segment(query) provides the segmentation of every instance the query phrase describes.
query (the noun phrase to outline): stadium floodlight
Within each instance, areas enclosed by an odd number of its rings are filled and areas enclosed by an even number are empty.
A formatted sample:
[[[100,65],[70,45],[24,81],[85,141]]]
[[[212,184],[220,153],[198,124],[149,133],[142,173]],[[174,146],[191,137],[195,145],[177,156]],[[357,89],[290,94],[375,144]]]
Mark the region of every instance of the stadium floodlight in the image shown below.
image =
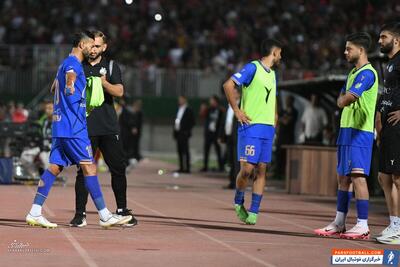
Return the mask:
[[[162,19],[162,15],[158,13],[154,15],[154,19],[157,21],[161,21]]]
[[[125,2],[128,6],[129,5],[133,3],[133,0],[125,0]]]

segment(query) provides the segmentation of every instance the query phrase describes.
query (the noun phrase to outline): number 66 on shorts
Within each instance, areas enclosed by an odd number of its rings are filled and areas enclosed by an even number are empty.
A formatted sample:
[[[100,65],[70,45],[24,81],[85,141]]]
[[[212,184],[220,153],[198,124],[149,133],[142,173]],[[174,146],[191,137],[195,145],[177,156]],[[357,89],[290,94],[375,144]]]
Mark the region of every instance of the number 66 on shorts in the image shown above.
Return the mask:
[[[251,163],[255,164],[262,163],[267,163],[271,162],[272,148],[272,140],[268,139],[253,137],[244,136],[239,134],[238,139],[238,158],[242,161]]]

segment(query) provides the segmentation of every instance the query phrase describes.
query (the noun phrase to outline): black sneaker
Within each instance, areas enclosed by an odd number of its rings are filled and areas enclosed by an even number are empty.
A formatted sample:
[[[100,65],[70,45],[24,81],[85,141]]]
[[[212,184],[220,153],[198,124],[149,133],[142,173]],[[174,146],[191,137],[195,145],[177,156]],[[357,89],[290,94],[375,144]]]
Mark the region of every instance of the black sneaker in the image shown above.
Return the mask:
[[[123,216],[127,216],[131,215],[132,217],[132,219],[126,223],[121,226],[128,227],[132,227],[138,224],[138,222],[136,218],[135,218],[133,213],[132,210],[128,209],[122,209],[122,211],[119,211],[118,208],[116,214],[119,215]]]
[[[87,225],[86,217],[86,213],[76,213],[74,217],[71,221],[69,225],[72,227],[83,227]]]

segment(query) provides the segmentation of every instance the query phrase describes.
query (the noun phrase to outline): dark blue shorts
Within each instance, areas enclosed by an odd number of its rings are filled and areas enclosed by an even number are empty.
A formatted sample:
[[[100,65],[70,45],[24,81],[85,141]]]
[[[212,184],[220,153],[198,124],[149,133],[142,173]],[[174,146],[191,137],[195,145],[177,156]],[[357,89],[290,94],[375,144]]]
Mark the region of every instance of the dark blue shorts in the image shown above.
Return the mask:
[[[55,164],[62,166],[66,166],[82,164],[88,164],[93,163],[93,155],[91,145],[89,138],[52,138],[52,143],[49,162]]]
[[[272,145],[273,141],[270,139],[266,139],[254,137],[250,137],[243,135],[238,134],[238,157],[240,161],[247,162],[255,164],[262,163],[270,163],[272,156]]]
[[[352,173],[369,175],[370,171],[371,160],[372,154],[372,148],[351,146],[343,145],[339,145],[337,152],[337,173],[342,176],[347,176]]]

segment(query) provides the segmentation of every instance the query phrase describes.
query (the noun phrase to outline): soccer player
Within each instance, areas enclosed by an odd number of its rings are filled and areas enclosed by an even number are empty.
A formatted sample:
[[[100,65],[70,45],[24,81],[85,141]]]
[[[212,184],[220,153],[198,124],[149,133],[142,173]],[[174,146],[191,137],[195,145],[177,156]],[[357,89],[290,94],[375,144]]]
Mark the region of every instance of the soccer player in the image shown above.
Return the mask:
[[[278,40],[268,39],[262,42],[261,49],[262,58],[246,64],[242,70],[234,75],[224,83],[224,88],[226,96],[230,104],[239,123],[238,130],[238,157],[240,160],[240,171],[237,176],[234,203],[236,214],[243,223],[254,225],[256,223],[265,185],[267,164],[271,162],[272,146],[277,116],[276,109],[277,77],[273,68],[280,64],[282,45]],[[248,212],[244,206],[244,197],[249,178],[251,177],[254,170],[254,177],[251,206]],[[241,106],[239,107],[235,97],[235,85],[242,88]]]
[[[88,132],[93,151],[100,150],[111,173],[111,183],[117,206],[117,214],[125,216],[132,215],[132,220],[123,225],[125,226],[133,226],[138,223],[132,212],[127,207],[127,189],[126,166],[126,160],[119,134],[119,128],[117,116],[114,106],[114,97],[121,97],[124,92],[120,68],[116,62],[108,60],[103,54],[107,48],[107,37],[100,31],[93,31],[95,39],[94,46],[91,50],[87,59],[82,63],[84,72],[87,77],[101,77],[102,83],[102,91],[104,95],[104,101],[101,106],[94,109],[87,118]],[[85,187],[85,179],[81,169],[79,169],[77,174],[75,186],[76,204],[76,209],[74,218],[70,222],[70,226],[75,227],[83,227],[87,225],[86,218],[86,207],[88,196],[88,192]]]
[[[88,57],[90,50],[94,44],[94,37],[92,33],[88,31],[84,31],[75,35],[73,41],[73,47],[71,53],[62,63],[59,67],[56,78],[53,83],[52,88],[54,95],[54,106],[52,132],[52,142],[49,162],[50,166],[42,175],[32,207],[26,218],[26,222],[30,225],[34,226],[36,225],[47,228],[56,228],[57,224],[49,222],[42,214],[42,207],[47,197],[57,175],[61,172],[64,167],[74,164],[79,165],[82,169],[85,176],[85,184],[94,202],[100,217],[100,226],[107,227],[119,224],[123,224],[132,219],[132,216],[127,216],[113,215],[106,207],[98,180],[96,166],[93,162],[92,150],[88,136],[86,120],[86,97],[85,92],[86,80],[81,63],[84,59]]]
[[[347,61],[355,66],[348,75],[347,80],[337,100],[337,106],[343,109],[340,124],[340,129],[337,141],[338,149],[337,155],[338,159],[337,168],[338,179],[337,208],[336,217],[334,221],[324,228],[314,230],[315,233],[322,236],[332,236],[337,235],[342,238],[355,239],[368,239],[370,235],[368,224],[368,215],[369,195],[366,178],[369,175],[374,135],[374,124],[375,108],[378,90],[378,77],[376,71],[369,62],[367,53],[371,43],[371,38],[367,33],[361,32],[349,35],[346,39],[345,55]],[[350,186],[352,182],[355,192],[357,211],[357,224],[346,232],[345,222],[351,197]]]
[[[384,71],[384,88],[378,106],[378,111],[376,117],[376,127],[378,135],[379,147],[379,181],[384,192],[389,212],[390,220],[389,226],[383,230],[377,240],[382,243],[400,245],[400,221],[398,208],[400,204],[399,200],[400,186],[400,144],[399,140],[400,136],[400,45],[400,22],[393,22],[383,26],[380,33],[379,43],[381,52],[385,54],[390,58]],[[394,182],[395,186],[392,189]]]

